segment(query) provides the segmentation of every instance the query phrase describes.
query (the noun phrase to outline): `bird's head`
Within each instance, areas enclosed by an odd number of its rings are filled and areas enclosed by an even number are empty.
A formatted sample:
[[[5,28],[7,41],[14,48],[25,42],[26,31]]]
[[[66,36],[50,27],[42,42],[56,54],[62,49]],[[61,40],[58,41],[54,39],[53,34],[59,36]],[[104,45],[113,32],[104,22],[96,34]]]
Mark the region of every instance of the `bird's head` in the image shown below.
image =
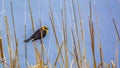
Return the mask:
[[[41,29],[46,31],[46,33],[48,33],[48,29],[47,26],[43,26],[42,28],[41,26]]]

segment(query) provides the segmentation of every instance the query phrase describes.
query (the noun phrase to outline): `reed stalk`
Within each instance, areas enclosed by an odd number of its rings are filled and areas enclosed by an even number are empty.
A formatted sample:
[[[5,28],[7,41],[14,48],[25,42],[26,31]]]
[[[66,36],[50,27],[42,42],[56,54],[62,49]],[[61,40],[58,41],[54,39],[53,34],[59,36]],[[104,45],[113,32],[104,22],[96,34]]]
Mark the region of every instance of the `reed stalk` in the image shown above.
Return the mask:
[[[42,60],[38,50],[36,46],[36,42],[33,42],[33,45],[36,58],[36,63],[41,65],[38,67],[42,68],[43,66],[44,61]],[[30,0],[28,0],[28,5],[30,13],[30,20],[31,18],[32,27],[33,33],[35,29],[34,28],[34,22],[32,14],[32,9],[30,4]]]
[[[9,29],[8,20],[7,16],[5,14],[4,18],[6,30],[7,39],[8,45],[8,50],[10,62],[10,68],[13,68],[13,61],[12,54],[11,41],[10,33]]]
[[[66,0],[64,0],[64,10],[60,9],[64,12],[60,12],[62,13],[62,21],[63,31],[64,41],[64,45],[65,57],[65,68],[68,68],[68,57],[67,44],[67,31],[66,18]]]
[[[1,35],[0,36],[0,58],[2,62],[3,66],[3,68],[4,68],[4,64],[5,60],[4,57],[4,53],[3,48]],[[1,31],[0,30],[0,32],[1,32]]]
[[[92,18],[92,13],[91,0],[89,0],[90,15],[89,24],[90,34],[91,42],[91,46],[93,58],[93,64],[94,68],[96,68],[96,61],[95,57],[95,53],[94,49],[95,51],[94,40],[94,28]]]
[[[96,20],[96,24],[98,33],[98,42],[100,55],[101,67],[102,68],[103,68],[103,64],[104,62],[103,58],[102,45],[100,37],[100,29],[98,20],[98,16],[96,10],[96,0],[94,0],[94,8]]]
[[[77,35],[79,35],[78,31],[78,27],[77,23],[79,23],[77,21],[75,9],[74,2],[74,0],[72,0],[72,5],[74,17],[75,27],[76,27],[75,30],[76,30],[77,42],[78,42],[77,47],[78,47],[77,50],[78,55],[80,56],[81,53],[80,48],[80,43],[79,36]],[[79,59],[79,58],[78,57],[78,59]]]
[[[19,62],[19,53],[18,53],[18,40],[16,36],[16,28],[15,28],[15,23],[14,23],[14,14],[13,13],[12,1],[10,0],[10,6],[11,6],[11,14],[12,14],[12,24],[13,24],[13,29],[14,29],[14,38],[15,38],[15,44],[16,44],[15,57],[14,57],[13,67],[16,68],[16,66],[17,66],[17,68],[20,68],[20,62]],[[16,63],[17,63],[17,64]],[[18,65],[18,66],[17,65]]]
[[[50,7],[50,12],[49,16],[52,26],[52,27],[54,34],[56,42],[57,49],[58,51],[60,47],[59,44],[56,33],[56,31],[54,23],[54,19],[52,10],[52,6],[50,2],[50,0],[48,0]],[[64,60],[62,54],[60,53],[61,55],[62,61],[64,64]]]

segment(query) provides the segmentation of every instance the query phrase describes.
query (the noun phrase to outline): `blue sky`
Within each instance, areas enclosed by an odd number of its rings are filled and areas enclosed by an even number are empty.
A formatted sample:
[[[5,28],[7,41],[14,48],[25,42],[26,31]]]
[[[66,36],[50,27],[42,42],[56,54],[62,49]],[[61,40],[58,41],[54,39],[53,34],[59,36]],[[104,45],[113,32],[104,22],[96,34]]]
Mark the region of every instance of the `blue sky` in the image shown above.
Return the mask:
[[[96,2],[96,11],[98,16],[98,20],[100,29],[100,33],[103,50],[104,60],[105,63],[110,63],[111,60],[115,61],[115,54],[116,38],[116,34],[115,29],[113,24],[112,19],[110,12],[109,8],[108,10],[107,0],[95,0]],[[50,61],[53,63],[57,55],[56,48],[55,40],[49,17],[49,5],[48,0],[30,0],[31,4],[32,12],[36,30],[40,28],[39,19],[40,18],[42,22],[42,25],[44,25],[48,26],[49,30],[49,31],[48,35],[44,38],[44,42],[46,49],[50,54],[49,53],[49,58],[53,60]],[[22,62],[25,61],[24,54],[24,41],[23,43],[24,37],[24,23],[26,20],[27,28],[27,38],[30,37],[33,32],[32,33],[32,29],[29,11],[27,0],[12,0],[13,4],[14,20],[15,20],[16,32],[18,40],[19,45],[19,49],[20,63],[23,67],[26,65]],[[89,1],[87,0],[79,0],[81,15],[83,21],[83,25],[85,37],[85,42],[87,59],[92,62],[92,57],[90,41],[89,26]],[[61,11],[60,9],[62,4],[62,9],[63,7],[63,0],[51,0],[52,7],[55,21],[56,32],[59,42],[61,42],[63,40],[61,31],[62,25]],[[110,7],[111,7],[112,16],[113,16],[116,22],[118,29],[120,35],[120,13],[119,15],[120,9],[120,4],[119,0],[109,0],[108,2]],[[4,48],[6,59],[10,59],[8,58],[7,43],[7,38],[5,28],[3,11],[2,0],[0,0],[0,27],[2,35]],[[75,25],[74,23],[72,5],[71,0],[67,0],[67,9],[66,16],[67,21],[68,39],[72,39],[71,38],[70,29],[70,21],[72,24],[73,29],[75,29]],[[92,2],[93,21],[94,22],[95,34],[95,53],[97,64],[100,62],[98,44],[97,32],[98,32],[96,25],[96,21],[94,7],[94,0]],[[9,26],[12,39],[14,40],[13,33],[13,29],[11,13],[10,6],[10,1],[8,0],[4,0],[5,11],[7,16],[8,16]],[[27,45],[28,51],[28,60],[29,64],[34,65],[35,63],[35,55],[30,55],[35,53],[31,42],[30,41]],[[75,2],[75,7],[77,15],[77,22],[79,22],[79,18],[77,8],[76,0],[74,0]],[[68,41],[69,48],[70,50],[72,49],[72,45],[71,40]],[[120,57],[120,42],[118,45],[118,53]],[[15,49],[15,45],[13,40],[12,42],[13,46],[13,49]],[[39,41],[37,41],[37,44],[39,44]],[[120,58],[119,60],[118,59],[120,65]],[[78,23],[77,23],[78,25],[80,24]],[[26,5],[26,9],[25,7]],[[60,44],[62,43],[58,43]],[[0,66],[1,68],[1,64]],[[92,64],[91,65],[92,67]]]

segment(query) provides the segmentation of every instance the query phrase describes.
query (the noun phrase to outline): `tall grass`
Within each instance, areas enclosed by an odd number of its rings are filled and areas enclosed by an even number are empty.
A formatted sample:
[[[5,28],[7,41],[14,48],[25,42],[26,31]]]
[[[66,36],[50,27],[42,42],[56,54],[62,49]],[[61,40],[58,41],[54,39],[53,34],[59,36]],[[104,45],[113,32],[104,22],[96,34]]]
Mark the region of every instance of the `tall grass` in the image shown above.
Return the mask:
[[[100,55],[100,60],[101,62],[99,66],[97,66],[103,68],[103,60],[104,62],[103,58],[102,45],[102,43],[100,37],[100,29],[99,25],[97,12],[96,9],[96,0],[94,0],[94,8],[96,20],[96,24],[98,32],[98,43]]]
[[[2,38],[0,36],[0,55],[1,61],[3,64],[3,68],[4,68],[4,55],[2,43]]]
[[[69,61],[68,56],[68,50],[67,49],[68,45],[66,44],[68,44],[67,40],[68,42],[67,37],[67,31],[66,18],[66,0],[64,0],[64,8],[60,10],[63,10],[61,11],[62,15],[62,25],[63,29],[62,27],[63,31],[64,41],[64,50],[65,54],[64,52],[65,56],[65,68],[68,68],[68,61],[69,63],[68,59]]]
[[[112,21],[115,29],[116,35],[116,40],[117,38],[116,42],[117,40],[120,44],[120,35],[117,27],[116,22],[114,18],[112,13],[111,8],[109,5],[109,4],[108,0],[106,0],[106,3],[110,14],[112,18]],[[116,45],[116,52],[115,50],[116,54],[115,56],[116,58],[116,64],[115,66],[114,62],[110,62],[112,63],[112,67],[114,68],[118,66],[118,61],[117,63],[118,59],[118,53],[117,55],[118,49],[118,45]]]
[[[26,1],[28,0],[25,0],[24,5],[25,6],[24,9],[24,39],[26,39]],[[28,67],[27,60],[28,62],[27,51],[27,44],[25,42],[25,60],[26,68]]]
[[[49,16],[51,23],[54,34],[56,42],[57,50],[61,49],[60,48],[60,46],[57,38],[56,31],[54,23],[55,23],[54,20],[52,8],[52,6],[50,2],[50,0],[48,0],[48,2],[50,6],[50,11]],[[60,51],[60,53],[62,60],[63,64],[64,62],[64,60],[62,55]],[[55,64],[58,62],[55,62],[54,65],[55,68],[57,66]],[[57,59],[56,58],[56,60],[57,60]]]
[[[77,44],[78,49],[77,52],[80,57],[81,52],[80,54],[80,43],[78,33],[79,35],[78,31],[78,28],[76,15],[74,4],[74,0],[72,0],[72,5],[74,17],[73,16],[75,24],[76,29],[75,27],[77,39],[78,43]]]
[[[37,66],[39,68],[43,68],[43,66],[44,62],[43,61],[38,50],[36,46],[36,42],[33,42],[33,45],[35,53]],[[28,4],[30,13],[30,17],[32,25],[32,29],[34,33],[35,28],[34,30],[34,20],[32,14],[32,9],[30,4],[30,0],[28,0]],[[44,50],[43,47],[42,50]],[[44,54],[44,53],[43,52],[43,54]]]
[[[8,50],[10,62],[10,68],[12,68],[13,64],[12,52],[11,43],[10,33],[9,29],[7,16],[4,16],[5,25],[6,29],[7,39],[8,46]]]
[[[28,60],[27,48],[27,44],[25,42],[25,62],[26,68],[59,68],[57,67],[64,68],[91,68],[92,65],[95,68],[111,68],[109,67],[116,68],[118,65],[118,46],[116,46],[116,63],[114,63],[111,59],[111,63],[107,64],[104,62],[103,57],[104,57],[102,47],[102,43],[100,37],[100,29],[98,19],[99,19],[97,14],[96,7],[97,7],[95,2],[94,5],[94,7],[92,7],[92,0],[89,0],[89,8],[90,12],[89,19],[89,25],[91,49],[92,55],[93,63],[86,59],[86,48],[85,43],[84,32],[83,19],[81,15],[81,10],[79,2],[79,0],[71,0],[71,10],[72,8],[73,13],[69,13],[67,12],[67,8],[70,8],[69,6],[67,7],[67,1],[69,0],[63,0],[63,5],[61,4],[62,7],[60,8],[61,14],[61,18],[62,28],[58,28],[63,32],[61,33],[63,36],[62,43],[59,42],[59,39],[57,35],[57,31],[55,23],[55,18],[53,10],[54,7],[52,5],[51,0],[47,0],[47,1],[49,5],[49,12],[48,14],[50,21],[51,26],[53,31],[53,35],[55,39],[54,43],[56,43],[57,56],[54,57],[56,57],[53,64],[52,65],[50,61],[53,61],[48,55],[43,39],[40,40],[40,46],[38,49],[36,42],[32,42],[34,48],[35,58],[36,63],[34,66],[30,66],[28,63],[29,58]],[[4,19],[6,32],[8,47],[8,51],[10,63],[9,64],[5,62],[4,51],[2,43],[2,39],[0,36],[0,59],[2,59],[4,68],[4,64],[7,64],[9,68],[22,68],[22,66],[20,66],[20,62],[19,49],[18,44],[19,44],[16,31],[17,31],[15,26],[16,22],[14,20],[14,10],[12,0],[10,0],[11,13],[12,23],[13,26],[15,46],[16,46],[15,52],[13,52],[13,49],[11,43],[12,43],[12,39],[9,28],[10,25],[7,23],[9,23],[8,18],[6,14],[4,14]],[[32,26],[31,27],[33,32],[35,32],[35,30],[34,26],[35,26],[31,5],[32,7],[31,2],[32,1],[28,0],[25,1],[25,6],[24,11],[25,9],[24,30],[24,38],[25,40],[27,35],[26,26],[29,24],[26,24],[26,8],[27,10],[26,1],[27,1],[29,10],[30,18]],[[98,43],[99,49],[100,59],[99,63],[96,62],[95,51],[96,46],[95,43],[95,30],[94,26],[98,26],[97,27],[98,37]],[[116,33],[116,38],[118,42],[116,44],[120,42],[120,36],[116,22],[113,16],[112,16],[111,9],[108,4],[109,11],[110,9],[110,15],[111,13],[113,23]],[[67,17],[67,13],[68,15],[73,14],[73,20],[69,15],[70,25],[70,26],[68,26]],[[94,8],[96,21],[95,23],[93,20],[93,12],[92,8]],[[42,26],[42,22],[40,18],[39,19],[40,27]],[[70,45],[71,45],[71,46],[73,50],[69,50],[69,48]],[[70,35],[71,35],[71,39],[68,39],[69,35]],[[68,44],[70,40],[72,44]],[[43,59],[47,59],[47,62],[45,63],[46,60]],[[77,7],[75,7],[76,5],[77,3]],[[73,27],[74,25],[75,27],[75,28]],[[77,9],[78,11],[75,10]],[[72,24],[74,23],[75,25]],[[92,63],[93,65],[90,64]],[[96,25],[94,24],[96,23]],[[67,28],[69,27],[69,29]],[[50,29],[49,31],[51,31]],[[82,49],[83,51],[81,51]],[[83,54],[81,53],[83,52]],[[40,16],[40,13],[39,14]],[[69,33],[70,31],[70,34]],[[81,48],[82,47],[84,48]]]
[[[15,43],[16,45],[15,56],[13,60],[13,67],[15,68],[17,68],[15,67],[20,68],[19,56],[18,49],[18,40],[16,36],[16,30],[14,20],[14,16],[13,12],[14,14],[12,4],[12,0],[10,0],[11,11],[12,17],[12,21],[14,32]]]
[[[93,60],[94,64],[93,62],[94,66],[93,64],[94,68],[96,68],[96,62],[95,53],[94,49],[95,51],[94,38],[94,27],[92,19],[92,11],[91,4],[91,0],[89,0],[89,4],[90,8],[89,6],[90,10],[90,14],[89,25],[90,33],[91,41],[91,45],[93,57]]]

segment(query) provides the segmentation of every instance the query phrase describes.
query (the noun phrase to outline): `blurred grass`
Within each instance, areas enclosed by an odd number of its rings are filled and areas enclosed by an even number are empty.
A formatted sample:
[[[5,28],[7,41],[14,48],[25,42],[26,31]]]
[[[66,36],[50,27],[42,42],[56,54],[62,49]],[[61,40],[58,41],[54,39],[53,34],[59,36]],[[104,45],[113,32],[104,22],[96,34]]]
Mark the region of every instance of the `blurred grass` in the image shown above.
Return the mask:
[[[36,63],[38,68],[43,68],[43,63],[44,65],[43,59],[40,55],[39,50],[38,50],[36,46],[36,42],[33,42],[34,51],[36,59]],[[34,27],[34,20],[32,14],[32,9],[30,4],[30,0],[28,0],[28,4],[30,13],[30,17],[32,25],[32,29],[34,33],[35,28]],[[44,56],[44,53],[40,54],[43,56]],[[42,46],[42,50],[45,50],[43,48]]]
[[[16,46],[15,55],[13,59],[13,68],[17,68],[15,67],[20,68],[19,53],[18,50],[18,40],[16,36],[16,30],[14,20],[14,14],[12,5],[12,1],[10,0],[11,11],[12,17],[12,21],[14,32],[15,44]]]
[[[10,62],[10,68],[13,68],[13,62],[12,53],[11,42],[10,33],[9,29],[8,20],[7,16],[5,14],[4,18],[6,30],[7,39],[8,47],[8,51]]]
[[[0,36],[0,57],[3,61],[4,58],[4,55],[2,43],[2,38]]]
[[[51,23],[54,34],[56,42],[57,50],[61,49],[60,48],[60,47],[56,33],[56,31],[54,23],[54,19],[53,15],[52,6],[50,2],[50,0],[48,0],[49,5],[50,7],[50,11],[49,16]],[[64,62],[64,60],[62,55],[60,51],[60,53],[62,60],[63,64]],[[56,65],[53,66],[56,67]]]
[[[40,49],[35,46],[37,46],[36,42],[33,42],[34,51],[36,60],[36,65],[32,65],[34,66],[28,64],[27,51],[27,44],[25,44],[25,60],[26,68],[58,68],[58,64],[60,67],[61,68],[90,68],[91,66],[90,64],[92,63],[94,68],[108,68],[113,67],[111,68],[116,68],[118,63],[118,52],[116,47],[116,63],[113,62],[113,60],[111,60],[111,63],[106,64],[103,59],[104,55],[102,54],[104,53],[102,50],[102,43],[100,37],[100,29],[99,27],[97,14],[96,9],[96,5],[94,5],[94,8],[96,20],[97,25],[94,24],[93,19],[93,13],[91,3],[93,1],[89,0],[89,7],[90,11],[89,20],[89,26],[90,36],[91,46],[91,50],[93,57],[94,58],[90,57],[93,59],[93,63],[86,59],[86,49],[84,41],[84,30],[82,18],[80,11],[81,12],[80,8],[79,1],[71,0],[72,2],[73,20],[74,18],[75,29],[72,27],[73,25],[70,26],[70,32],[72,39],[71,39],[73,44],[71,44],[73,49],[74,50],[69,50],[69,46],[68,43],[70,39],[68,39],[68,28],[66,27],[69,27],[66,22],[67,22],[67,13],[66,8],[67,10],[66,3],[67,5],[67,0],[63,0],[63,7],[60,8],[61,12],[62,28],[58,28],[61,30],[62,30],[63,38],[62,43],[59,43],[57,35],[57,30],[55,27],[55,20],[53,10],[53,8],[50,0],[48,0],[49,8],[49,16],[51,25],[55,39],[57,53],[57,55],[55,59],[54,64],[52,64],[49,62],[53,60],[48,56],[48,54],[45,47],[44,43],[41,39],[40,42]],[[12,0],[10,0],[12,22],[14,30],[15,45],[16,46],[15,52],[12,53],[13,49],[11,46],[15,46],[13,45],[11,45],[12,41],[13,41],[11,37],[12,36],[10,33],[9,26],[8,22],[9,24],[8,18],[6,14],[4,15],[4,19],[6,30],[7,41],[6,41],[8,44],[8,51],[10,63],[8,64],[9,68],[22,68],[22,66],[20,66],[20,59],[19,55],[18,38],[15,36],[17,36],[14,19],[14,12],[12,4]],[[98,43],[100,56],[100,60],[99,64],[96,63],[95,50],[95,35],[94,26],[97,26],[98,34]],[[34,25],[35,27],[35,25],[32,13],[32,9],[30,4],[30,0],[26,0],[28,1],[29,12],[32,26],[31,26],[33,33],[35,30]],[[114,17],[112,16],[112,20],[115,28],[117,39],[120,43],[120,38],[118,30]],[[0,38],[0,58],[3,59],[4,59],[4,51],[2,43],[2,38]],[[26,25],[29,25],[27,24],[25,24],[24,27],[24,39],[26,39]],[[42,23],[40,18],[39,20],[40,22],[40,26],[42,26]],[[79,21],[77,21],[77,13],[79,17]],[[47,62],[45,62],[44,58],[47,58]],[[77,8],[75,7],[75,3],[77,3]],[[70,60],[70,56],[72,55],[72,60]],[[82,48],[80,47],[83,47],[83,55],[82,52]],[[3,63],[3,68],[4,66],[4,61]],[[75,10],[78,9],[78,11]],[[110,7],[109,9],[111,10]],[[112,13],[110,14],[112,15]],[[24,22],[26,23],[26,21]],[[13,55],[14,54],[16,55]]]
[[[94,66],[93,64],[94,68],[96,68],[96,64],[95,51],[94,38],[94,27],[92,19],[92,13],[91,0],[89,0],[89,6],[90,12],[89,25],[90,32],[91,44],[92,52],[93,56],[93,60],[94,64],[93,62]]]
[[[0,37],[0,61],[3,65],[3,68],[4,68],[5,61],[3,49],[2,41],[1,34]],[[1,32],[1,31],[0,30],[0,32]]]

